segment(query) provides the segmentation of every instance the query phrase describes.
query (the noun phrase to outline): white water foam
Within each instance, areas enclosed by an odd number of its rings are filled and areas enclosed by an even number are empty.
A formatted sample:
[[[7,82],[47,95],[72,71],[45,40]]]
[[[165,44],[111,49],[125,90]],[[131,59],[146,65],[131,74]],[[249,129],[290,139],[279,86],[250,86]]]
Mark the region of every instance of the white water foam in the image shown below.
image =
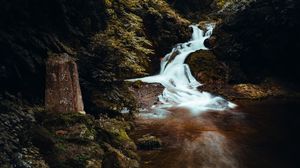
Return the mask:
[[[161,62],[161,69],[159,74],[157,75],[134,79],[127,80],[132,82],[140,80],[146,83],[158,83],[162,84],[165,88],[162,94],[158,97],[161,104],[153,106],[153,109],[157,109],[179,108],[187,108],[192,114],[197,115],[203,112],[211,110],[221,111],[236,107],[236,105],[226,100],[221,97],[212,95],[207,92],[200,91],[196,88],[203,85],[197,81],[193,76],[188,65],[184,63],[184,62],[188,55],[198,50],[208,50],[204,45],[204,40],[210,37],[214,28],[215,24],[207,24],[206,27],[207,31],[205,33],[203,30],[199,29],[197,25],[193,25],[189,26],[193,29],[193,32],[191,40],[185,43],[179,44],[174,47],[171,52],[164,57]]]

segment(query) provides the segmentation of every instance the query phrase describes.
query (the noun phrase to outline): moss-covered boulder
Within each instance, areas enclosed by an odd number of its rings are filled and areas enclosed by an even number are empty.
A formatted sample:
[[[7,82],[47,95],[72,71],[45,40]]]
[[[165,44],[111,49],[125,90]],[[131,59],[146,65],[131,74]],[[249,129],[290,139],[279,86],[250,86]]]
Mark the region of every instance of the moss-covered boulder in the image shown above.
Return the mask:
[[[192,72],[192,73],[196,78],[196,79],[202,83],[206,84],[213,83],[222,83],[227,82],[228,78],[228,70],[225,64],[216,59],[216,56],[210,51],[204,50],[200,50],[193,53],[187,58],[186,62],[189,66]]]

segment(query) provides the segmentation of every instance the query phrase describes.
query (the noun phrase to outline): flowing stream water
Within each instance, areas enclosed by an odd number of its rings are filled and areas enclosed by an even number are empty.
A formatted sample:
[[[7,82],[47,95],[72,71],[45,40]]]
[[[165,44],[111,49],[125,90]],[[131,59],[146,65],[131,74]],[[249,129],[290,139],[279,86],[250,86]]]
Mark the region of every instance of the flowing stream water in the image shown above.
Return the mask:
[[[189,66],[185,63],[185,59],[192,53],[198,50],[208,50],[204,45],[204,41],[211,36],[215,24],[206,24],[206,31],[202,30],[196,25],[190,25],[193,31],[191,40],[185,43],[179,44],[174,47],[171,52],[164,57],[161,62],[160,73],[157,75],[128,80],[133,82],[140,80],[146,83],[158,83],[164,86],[163,92],[158,97],[159,103],[154,104],[151,108],[151,112],[141,113],[140,126],[146,124],[143,130],[151,128],[150,132],[157,129],[161,133],[167,131],[168,133],[164,140],[166,142],[171,142],[178,147],[172,148],[166,148],[176,152],[176,155],[181,157],[181,161],[167,166],[176,167],[199,167],[237,167],[237,163],[234,156],[234,150],[230,150],[228,146],[234,146],[233,143],[229,143],[225,136],[217,130],[216,126],[207,120],[200,116],[208,111],[223,111],[235,108],[236,105],[222,98],[197,89],[202,84],[196,80],[191,73]],[[168,156],[174,157],[172,153],[166,152]],[[203,125],[207,130],[203,133]],[[157,128],[153,128],[156,124]],[[171,141],[166,139],[171,138]],[[158,129],[162,127],[165,129]]]
[[[207,92],[201,92],[196,88],[202,85],[193,77],[193,76],[188,65],[184,63],[185,59],[192,53],[198,50],[208,50],[204,45],[204,41],[211,36],[215,24],[206,24],[206,32],[200,29],[199,29],[197,25],[193,25],[189,26],[193,29],[193,32],[191,40],[185,43],[179,44],[174,47],[171,52],[164,57],[161,62],[161,69],[159,74],[157,75],[142,78],[127,80],[130,81],[135,81],[140,80],[146,83],[158,83],[162,84],[165,88],[162,94],[158,97],[160,103],[157,105],[151,107],[160,113],[153,113],[158,114],[156,117],[160,117],[165,116],[169,108],[187,108],[192,114],[196,115],[209,110],[215,110],[222,111],[227,109],[234,108],[236,105],[218,96],[214,96]],[[156,116],[152,114],[147,114],[148,117],[154,117]]]

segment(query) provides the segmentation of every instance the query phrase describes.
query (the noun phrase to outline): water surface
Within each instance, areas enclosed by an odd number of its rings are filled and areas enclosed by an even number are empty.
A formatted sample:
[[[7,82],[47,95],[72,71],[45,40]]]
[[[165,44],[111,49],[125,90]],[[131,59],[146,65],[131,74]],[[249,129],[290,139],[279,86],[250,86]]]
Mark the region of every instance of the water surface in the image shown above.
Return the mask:
[[[297,168],[299,155],[298,152],[299,147],[298,128],[298,124],[300,120],[300,116],[298,108],[300,104],[299,101],[269,100],[264,101],[248,102],[239,102],[239,107],[233,111],[215,112],[206,112],[196,117],[190,114],[187,110],[179,109],[174,109],[171,115],[164,119],[145,119],[141,118],[137,120],[136,138],[147,133],[161,138],[163,145],[162,149],[151,151],[139,151],[142,158],[142,167],[145,168],[231,168],[248,168]]]

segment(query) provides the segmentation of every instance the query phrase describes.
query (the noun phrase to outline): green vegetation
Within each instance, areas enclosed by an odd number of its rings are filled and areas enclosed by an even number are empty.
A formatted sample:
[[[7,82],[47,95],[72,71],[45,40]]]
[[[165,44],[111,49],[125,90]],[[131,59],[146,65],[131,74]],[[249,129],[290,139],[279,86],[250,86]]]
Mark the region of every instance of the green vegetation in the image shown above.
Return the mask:
[[[41,108],[34,108],[31,110],[35,113],[38,125],[32,130],[33,138],[33,142],[35,146],[38,146],[42,154],[47,155],[46,161],[50,166],[57,167],[86,167],[88,164],[96,166],[97,165],[101,167],[103,158],[105,160],[105,164],[114,162],[111,157],[108,157],[107,153],[115,152],[113,153],[119,153],[116,157],[125,158],[120,160],[120,165],[124,162],[133,162],[138,158],[135,152],[136,148],[134,143],[128,136],[126,131],[130,129],[129,124],[122,119],[111,119],[103,117],[99,120],[95,120],[93,116],[76,113],[50,113]],[[110,149],[106,147],[110,145]]]

